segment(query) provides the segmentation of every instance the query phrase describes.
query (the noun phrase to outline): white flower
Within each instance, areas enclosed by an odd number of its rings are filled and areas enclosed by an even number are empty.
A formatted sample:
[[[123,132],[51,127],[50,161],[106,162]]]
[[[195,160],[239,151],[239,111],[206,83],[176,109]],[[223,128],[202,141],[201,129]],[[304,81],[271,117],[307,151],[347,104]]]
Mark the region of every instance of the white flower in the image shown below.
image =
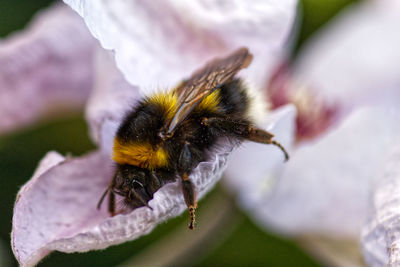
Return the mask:
[[[237,186],[238,182],[245,174],[238,169],[228,168],[227,181],[233,189],[238,191],[243,206],[248,209],[257,222],[264,227],[272,228],[282,233],[293,235],[314,235],[330,237],[336,239],[360,239],[361,231],[368,218],[370,222],[364,233],[363,244],[367,262],[376,266],[382,266],[390,262],[394,265],[398,264],[399,224],[399,211],[395,206],[397,202],[398,166],[392,163],[399,157],[392,156],[388,171],[384,171],[386,155],[398,141],[400,130],[400,111],[398,107],[400,96],[400,33],[397,28],[400,23],[400,6],[394,1],[371,1],[348,8],[322,31],[313,38],[302,51],[292,70],[290,88],[278,87],[289,91],[279,91],[288,102],[295,102],[300,114],[333,107],[335,118],[311,139],[298,143],[297,147],[291,154],[291,160],[283,166],[279,166],[272,171],[267,168],[253,171],[263,174],[258,180],[254,176],[251,182],[241,179],[242,183],[254,183],[252,188]],[[298,84],[307,86],[308,90],[299,92],[304,101],[290,95],[298,93]],[[269,154],[265,152],[264,156],[258,155],[254,166],[262,166],[260,158],[267,162]],[[273,177],[267,186],[263,186],[266,177]],[[241,160],[240,155],[235,153],[233,163]],[[317,112],[316,123],[326,122],[318,121],[323,113]],[[373,196],[373,211],[369,198]],[[282,100],[282,95],[275,99]]]
[[[124,113],[129,110],[143,93],[148,94],[154,89],[167,88],[173,86],[211,58],[223,55],[241,46],[247,46],[254,55],[254,63],[242,74],[256,89],[260,88],[272,64],[272,57],[281,47],[292,23],[296,4],[294,0],[276,1],[204,1],[192,2],[164,1],[65,1],[83,17],[91,32],[100,42],[103,47],[112,51],[116,58],[117,68],[111,55],[100,49],[96,53],[96,76],[94,87],[87,106],[86,114],[94,141],[100,149],[80,158],[65,158],[54,152],[49,153],[42,161],[34,176],[19,192],[14,210],[12,240],[13,250],[20,264],[24,266],[34,265],[52,250],[67,252],[84,251],[102,248],[136,238],[149,232],[159,223],[185,211],[185,205],[178,181],[160,188],[149,203],[153,210],[144,207],[127,214],[110,217],[105,208],[96,211],[97,202],[112,178],[111,141]],[[190,177],[201,197],[217,182],[226,166],[228,155],[236,145],[223,141],[212,153],[209,161],[200,163]],[[265,127],[273,120],[284,120],[289,124],[295,113],[289,107],[286,111],[266,122]]]

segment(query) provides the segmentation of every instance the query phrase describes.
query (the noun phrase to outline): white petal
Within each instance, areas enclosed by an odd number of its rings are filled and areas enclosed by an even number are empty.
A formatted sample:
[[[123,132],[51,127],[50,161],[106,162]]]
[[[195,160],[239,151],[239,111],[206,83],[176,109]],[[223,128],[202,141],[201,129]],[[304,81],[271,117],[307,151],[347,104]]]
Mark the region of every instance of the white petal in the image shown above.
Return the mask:
[[[277,184],[270,194],[265,194],[254,211],[254,217],[263,225],[269,225],[282,232],[293,234],[303,233],[342,236],[358,238],[362,224],[366,219],[368,200],[368,195],[371,189],[371,180],[382,160],[382,156],[392,145],[396,137],[400,134],[399,115],[394,112],[377,108],[365,108],[353,112],[344,122],[311,145],[306,144],[294,151],[289,162],[285,164],[282,175],[277,179]]]
[[[22,188],[17,196],[17,198],[16,202],[18,202],[21,192],[22,194],[27,187],[28,189],[30,184],[36,182],[37,179],[43,174],[53,167],[54,167],[66,159],[60,154],[54,151],[49,151],[45,156],[40,162],[34,173],[32,177],[24,187]]]
[[[373,190],[369,220],[367,225],[363,228],[362,243],[366,262],[371,266],[398,266],[400,263],[400,208],[399,204],[400,200],[400,169],[399,165],[400,159],[400,140],[397,139],[392,150],[391,154],[385,157],[386,161],[376,173],[375,177],[376,179]]]
[[[339,15],[326,27],[315,36],[301,53],[296,69],[297,79],[302,80],[317,91],[325,95],[329,101],[338,101],[345,106],[350,106],[361,103],[391,103],[397,105],[400,98],[400,57],[399,49],[400,45],[400,32],[398,28],[400,24],[400,5],[394,1],[366,1],[361,4],[352,6]]]
[[[91,136],[95,143],[99,144],[104,151],[111,153],[114,135],[125,114],[130,111],[141,97],[138,87],[130,85],[123,77],[122,73],[117,69],[111,54],[100,48],[96,50],[95,64],[96,68],[94,89],[86,107],[86,118],[89,124]]]
[[[275,146],[255,143],[251,142],[244,142],[238,149],[233,152],[229,161],[227,169],[224,176],[224,182],[228,185],[230,189],[237,192],[241,204],[248,209],[252,209],[254,204],[258,203],[260,200],[259,198],[268,193],[273,187],[274,180],[269,175],[273,172],[283,167],[284,161],[284,156],[281,150]],[[289,151],[293,143],[294,137],[294,131],[296,111],[292,105],[288,105],[278,109],[265,118],[263,122],[259,124],[259,127],[266,129],[275,135],[274,139],[279,142]]]
[[[77,231],[94,226],[98,220],[107,218],[106,211],[96,211],[96,203],[107,185],[107,180],[111,175],[111,163],[104,154],[97,153],[77,159],[62,159],[59,155],[49,154],[42,160],[41,165],[32,179],[22,187],[18,195],[14,208],[12,238],[12,248],[17,259],[22,266],[32,266],[50,252],[48,245],[53,241],[62,237],[69,237]]]
[[[64,6],[56,5],[36,16],[28,29],[0,41],[0,132],[9,131],[31,123],[55,111],[61,111],[81,109],[87,97],[92,86],[92,50],[96,42],[86,28],[81,18]]]
[[[160,87],[173,86],[210,58],[224,54],[240,46],[247,46],[255,55],[254,65],[249,70],[250,80],[258,85],[262,79],[264,83],[266,72],[270,65],[272,55],[281,48],[290,28],[295,12],[296,0],[246,1],[242,0],[230,1],[191,1],[187,2],[174,0],[164,1],[128,1],[116,0],[112,1],[98,0],[64,0],[84,18],[91,32],[101,43],[104,48],[115,51],[117,65],[130,83],[138,86],[143,90],[151,91]]]

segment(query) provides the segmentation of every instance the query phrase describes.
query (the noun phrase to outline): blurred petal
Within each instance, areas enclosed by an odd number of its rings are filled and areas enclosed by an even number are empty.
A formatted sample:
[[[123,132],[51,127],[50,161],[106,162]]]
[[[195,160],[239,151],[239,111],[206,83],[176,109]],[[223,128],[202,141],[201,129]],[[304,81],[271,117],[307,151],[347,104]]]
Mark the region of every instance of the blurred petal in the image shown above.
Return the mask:
[[[15,34],[0,42],[0,132],[8,131],[31,123],[43,116],[49,115],[51,111],[82,109],[84,103],[92,86],[92,51],[96,41],[88,32],[81,18],[75,14],[66,6],[56,5],[35,17],[28,30]]]
[[[388,151],[397,137],[400,133],[399,114],[391,111],[378,108],[363,108],[352,113],[340,125],[312,144],[301,146],[291,154],[291,159],[285,165],[275,187],[269,194],[265,194],[260,200],[258,208],[253,215],[261,225],[269,225],[279,231],[291,234],[312,234],[331,235],[358,238],[362,224],[366,219],[368,199],[368,195],[371,189],[371,181],[374,174],[378,169],[383,154]]]
[[[271,108],[274,109],[290,103],[294,105],[297,109],[296,126],[296,142],[313,139],[322,134],[338,121],[339,114],[341,106],[339,103],[332,103],[333,101],[324,97],[314,88],[307,87],[306,85],[294,82],[290,68],[287,62],[283,61],[274,69],[268,82],[266,89]]]
[[[302,52],[295,70],[297,79],[304,82],[325,96],[326,100],[339,102],[347,107],[362,103],[378,103],[398,105],[400,81],[400,32],[398,28],[400,24],[400,5],[394,1],[364,1],[347,9],[334,19],[332,23],[314,37]]]
[[[173,86],[210,58],[226,53],[241,46],[247,46],[255,56],[254,62],[248,71],[249,80],[257,85],[265,80],[266,72],[270,66],[272,55],[280,49],[289,31],[295,12],[296,0],[246,1],[242,0],[230,1],[191,1],[187,2],[174,0],[164,1],[126,1],[116,0],[111,2],[102,0],[64,0],[83,17],[93,35],[99,40],[104,48],[115,51],[117,65],[130,83],[139,86],[142,90],[151,91],[158,87]]]
[[[400,198],[400,168],[399,164],[400,160],[400,140],[397,139],[391,152],[384,162],[375,174],[376,182],[373,188],[370,215],[368,220],[368,224],[364,227],[362,235],[362,242],[365,258],[367,262],[370,266],[399,266],[400,262],[400,210],[399,206]]]
[[[240,203],[246,208],[251,210],[261,208],[255,205],[260,204],[260,198],[272,189],[274,181],[271,176],[266,175],[278,170],[284,166],[284,156],[281,150],[274,146],[270,145],[259,144],[251,142],[244,142],[241,147],[233,152],[226,171],[224,181],[233,191],[237,191]],[[294,137],[294,122],[296,114],[295,108],[291,105],[287,105],[275,111],[268,117],[264,119],[264,122],[259,124],[259,127],[266,129],[275,135],[274,139],[281,143],[290,152]]]

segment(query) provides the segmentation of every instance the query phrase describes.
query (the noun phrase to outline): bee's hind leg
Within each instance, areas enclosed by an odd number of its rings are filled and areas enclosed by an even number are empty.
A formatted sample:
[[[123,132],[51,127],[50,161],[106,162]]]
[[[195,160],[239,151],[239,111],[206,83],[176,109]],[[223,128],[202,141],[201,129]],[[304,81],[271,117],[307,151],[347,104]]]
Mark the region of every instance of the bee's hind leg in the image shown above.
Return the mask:
[[[196,224],[195,219],[195,211],[197,207],[197,198],[193,183],[191,181],[189,178],[189,173],[192,169],[194,165],[194,160],[190,151],[189,147],[190,143],[186,142],[181,152],[178,162],[178,172],[182,180],[182,190],[185,201],[189,211],[190,217],[189,229],[194,229]]]
[[[226,118],[214,117],[209,118],[203,118],[202,122],[203,124],[220,132],[225,135],[238,137],[239,138],[243,138],[254,142],[267,144],[271,144],[277,146],[284,154],[285,160],[289,160],[289,155],[285,148],[278,142],[272,139],[275,136],[267,131],[255,127],[246,122],[240,121],[231,120]]]
[[[286,162],[289,158],[289,155],[285,148],[278,142],[272,139],[274,135],[266,131],[255,127],[249,126],[248,131],[248,136],[246,139],[250,141],[267,144],[271,144],[277,146],[284,154],[284,155]]]

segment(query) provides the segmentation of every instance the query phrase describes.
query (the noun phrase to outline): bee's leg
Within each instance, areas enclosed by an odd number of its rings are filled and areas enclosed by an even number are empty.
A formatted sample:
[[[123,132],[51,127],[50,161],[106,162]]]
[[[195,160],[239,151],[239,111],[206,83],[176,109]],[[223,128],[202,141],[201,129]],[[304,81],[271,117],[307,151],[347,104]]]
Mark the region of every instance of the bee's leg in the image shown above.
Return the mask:
[[[98,203],[97,208],[98,209],[100,209],[101,205],[104,200],[104,199],[108,192],[109,196],[108,207],[108,211],[113,217],[116,213],[115,212],[115,195],[113,191],[109,186],[105,191],[102,196]]]
[[[115,183],[116,176],[115,174],[111,183],[107,188],[100,199],[97,206],[97,209],[100,209],[102,203],[106,195],[109,194],[108,205],[108,211],[113,217],[116,213],[115,212],[115,194],[113,190]]]
[[[116,214],[115,210],[116,208],[115,199],[115,195],[113,191],[111,190],[110,189],[109,193],[108,210],[111,215],[111,216],[115,216]]]
[[[189,211],[190,216],[190,220],[189,229],[195,229],[195,210],[197,207],[197,198],[195,190],[193,185],[189,178],[189,173],[192,169],[194,164],[191,152],[190,151],[188,142],[186,142],[181,152],[178,162],[178,172],[182,180],[182,189],[185,201]]]
[[[158,175],[155,171],[153,171],[149,174],[151,175],[151,179],[149,179],[149,184],[147,185],[148,189],[148,192],[151,192],[150,196],[153,197],[154,192],[155,192],[161,188],[162,184]]]
[[[107,188],[104,192],[99,201],[97,205],[97,209],[100,210],[100,209],[105,197],[109,191],[110,189],[110,187],[107,187]]]
[[[223,118],[215,117],[209,118],[203,118],[202,123],[207,126],[225,134],[225,135],[232,136],[232,135],[239,138],[244,138],[250,141],[267,144],[272,144],[279,147],[284,154],[286,160],[289,160],[289,155],[285,148],[278,142],[272,139],[274,135],[264,130],[255,127],[245,122],[240,121],[236,121]]]

